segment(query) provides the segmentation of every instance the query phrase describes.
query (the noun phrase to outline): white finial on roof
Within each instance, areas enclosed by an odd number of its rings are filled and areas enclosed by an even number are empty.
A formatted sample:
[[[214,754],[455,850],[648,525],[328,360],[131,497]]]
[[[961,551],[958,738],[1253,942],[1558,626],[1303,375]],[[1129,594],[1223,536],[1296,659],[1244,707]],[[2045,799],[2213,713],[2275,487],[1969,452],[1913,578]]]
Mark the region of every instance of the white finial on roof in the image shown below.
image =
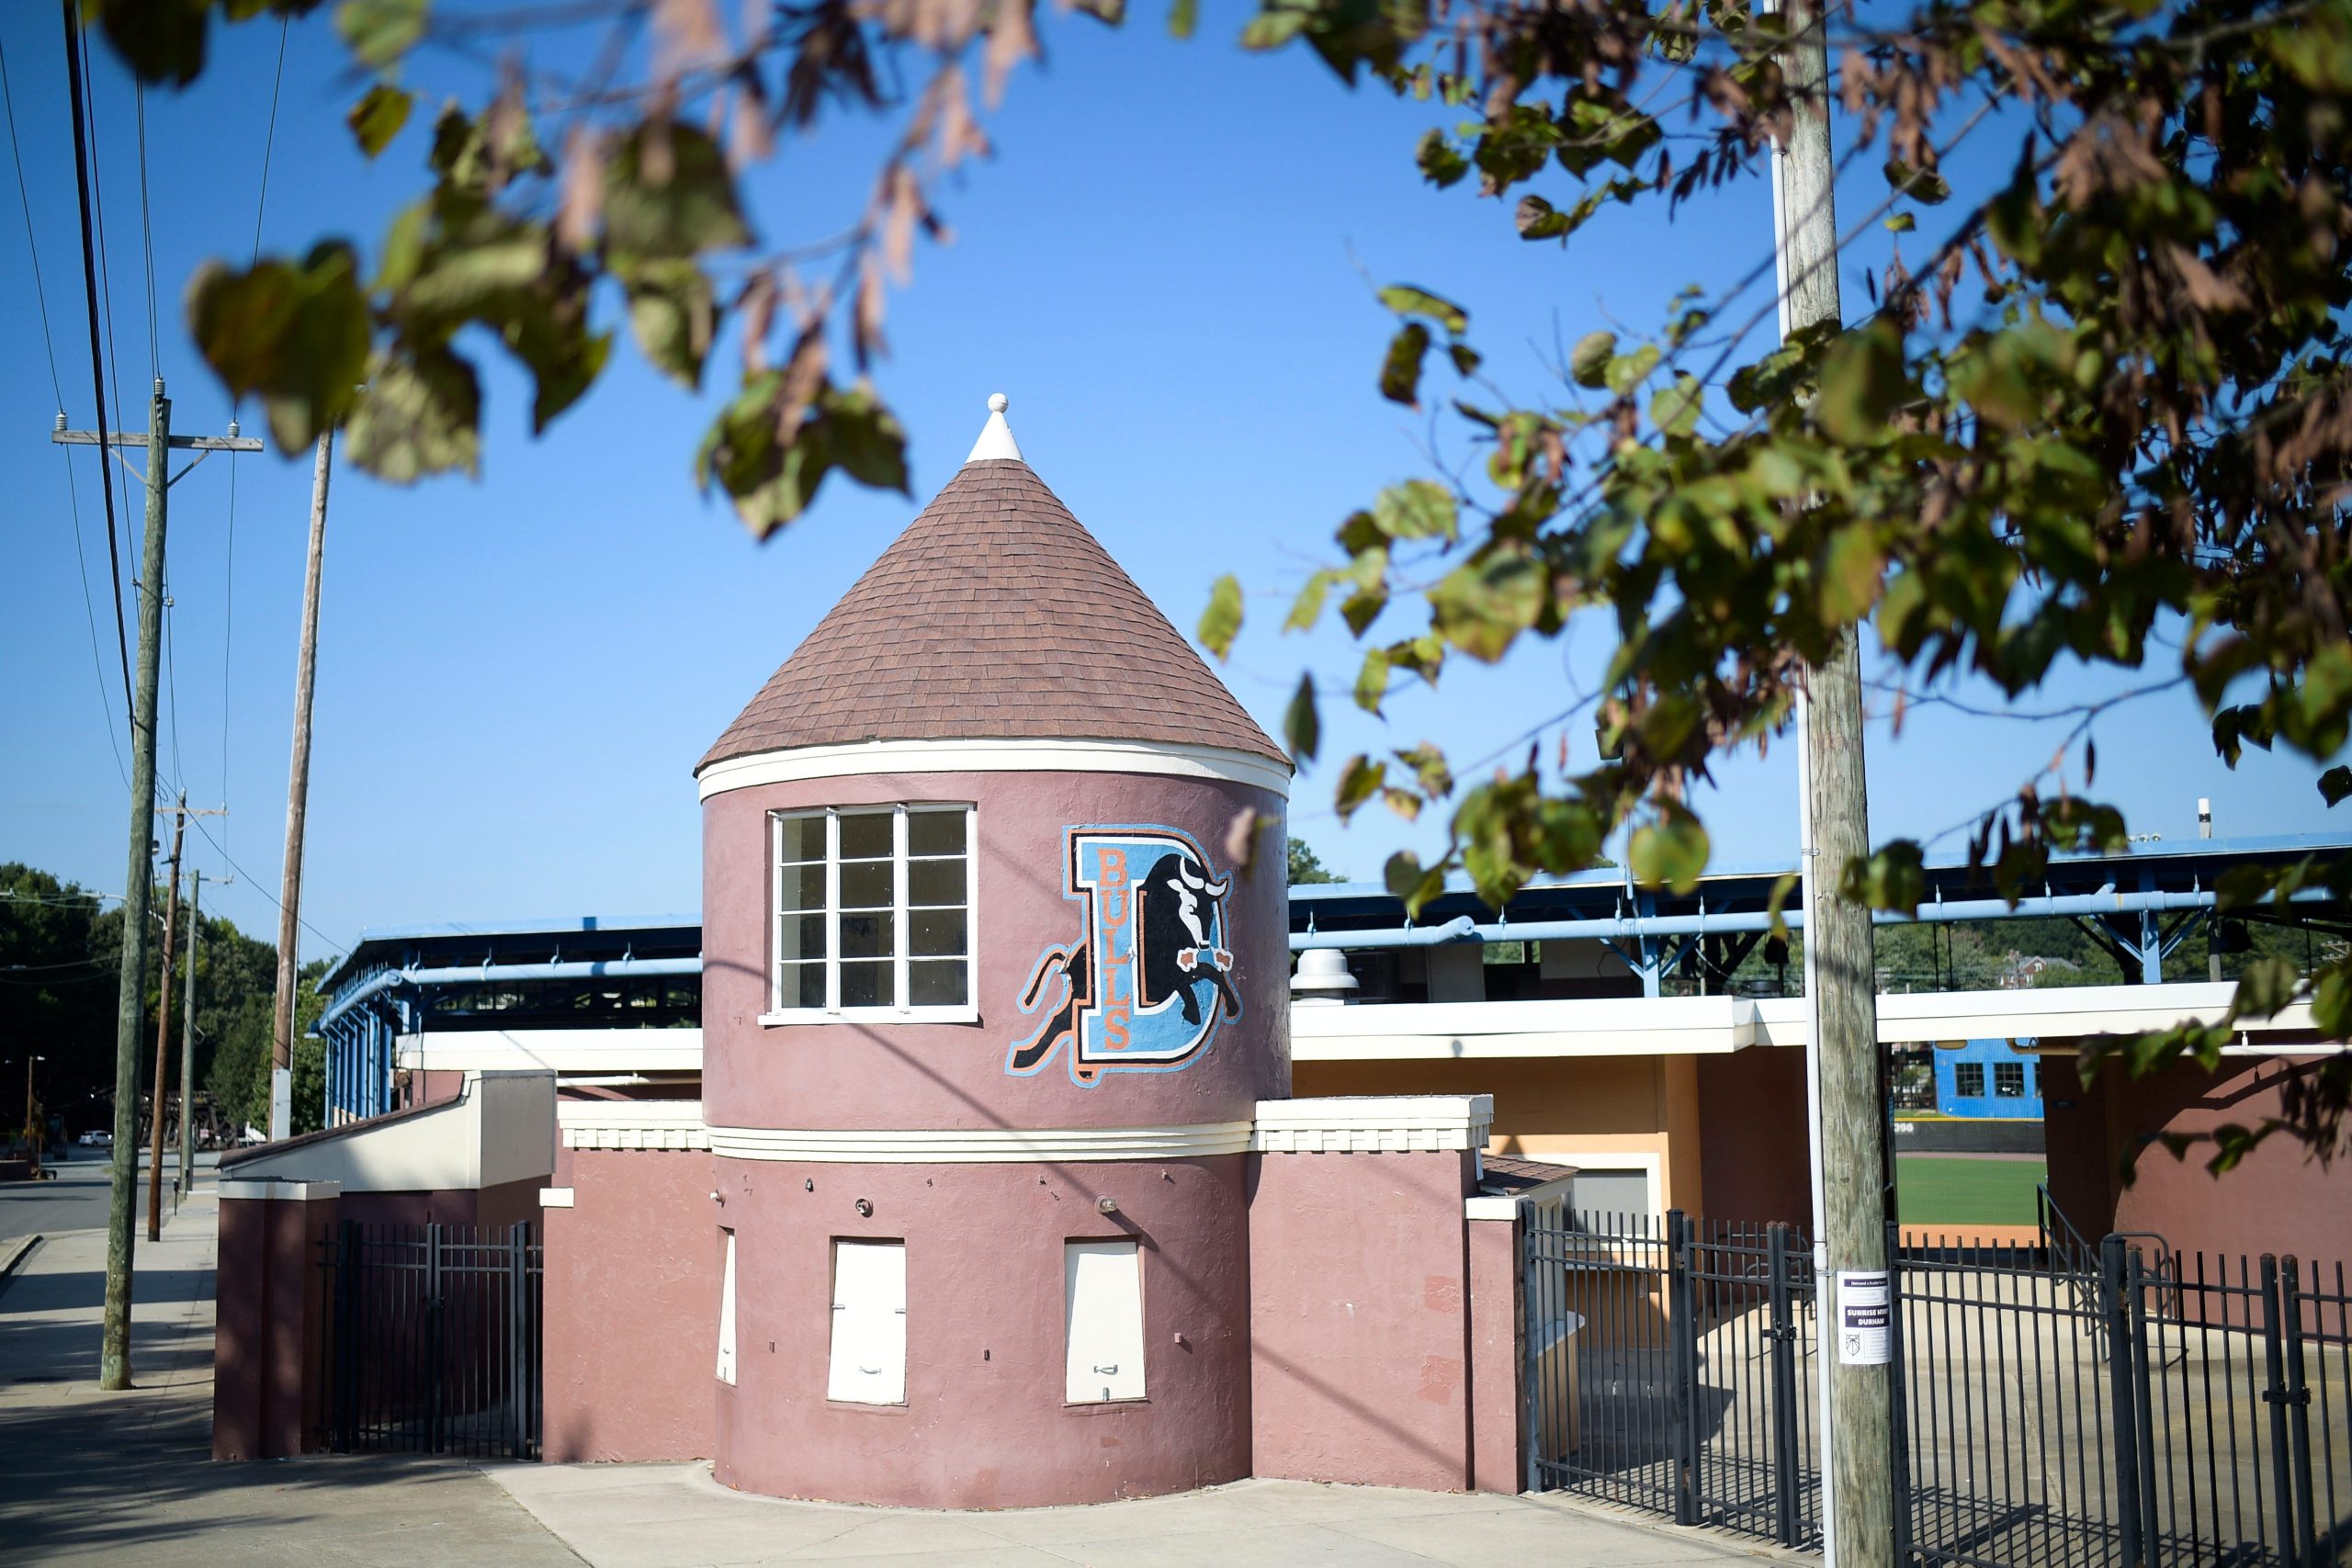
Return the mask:
[[[1004,416],[1010,400],[1001,391],[989,397],[989,417],[967,461],[999,460],[1023,461],[1023,457]]]

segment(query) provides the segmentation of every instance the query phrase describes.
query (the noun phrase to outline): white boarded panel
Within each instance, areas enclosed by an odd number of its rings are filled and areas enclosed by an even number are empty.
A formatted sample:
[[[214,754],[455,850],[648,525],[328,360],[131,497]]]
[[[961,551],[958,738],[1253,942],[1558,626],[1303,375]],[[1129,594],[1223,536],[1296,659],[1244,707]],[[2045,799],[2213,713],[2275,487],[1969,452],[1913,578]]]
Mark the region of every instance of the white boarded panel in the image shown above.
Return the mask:
[[[838,1401],[889,1404],[904,1403],[906,1355],[905,1245],[898,1241],[839,1241],[834,1244],[831,1339],[827,1397]]]
[[[1123,1241],[1068,1241],[1065,1252],[1066,1356],[1066,1398],[1070,1404],[1143,1399],[1146,1393],[1143,1358],[1143,1323],[1137,1243]]]
[[[725,1247],[716,1370],[718,1381],[731,1385],[736,1382],[736,1346],[737,1239],[734,1230],[723,1230]]]

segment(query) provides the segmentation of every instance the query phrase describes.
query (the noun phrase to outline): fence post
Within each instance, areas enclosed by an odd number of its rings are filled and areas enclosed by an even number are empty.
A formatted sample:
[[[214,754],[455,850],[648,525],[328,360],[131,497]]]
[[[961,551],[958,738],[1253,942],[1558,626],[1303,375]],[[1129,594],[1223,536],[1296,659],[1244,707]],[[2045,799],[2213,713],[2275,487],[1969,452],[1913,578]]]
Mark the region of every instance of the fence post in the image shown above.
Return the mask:
[[[1668,1325],[1674,1418],[1679,1424],[1673,1434],[1676,1474],[1675,1519],[1679,1526],[1698,1523],[1699,1440],[1696,1379],[1697,1338],[1690,1255],[1693,1224],[1684,1211],[1675,1209],[1668,1212]]]
[[[1775,1538],[1779,1545],[1793,1549],[1798,1543],[1798,1502],[1800,1459],[1797,1450],[1797,1389],[1794,1322],[1789,1248],[1789,1227],[1777,1222],[1767,1229],[1770,1326],[1767,1332],[1770,1347],[1773,1394],[1772,1471],[1775,1499]]]
[[[2145,1562],[2140,1539],[2139,1470],[2137,1458],[2136,1404],[2132,1392],[2130,1313],[2126,1296],[2132,1272],[2127,1245],[2122,1237],[2109,1234],[2100,1242],[2102,1290],[2109,1348],[2110,1424],[2114,1443],[2113,1478],[2116,1490],[2116,1514],[2120,1526],[2121,1563],[2130,1568]]]
[[[2259,1259],[2258,1270],[2266,1378],[2261,1398],[2268,1409],[2268,1422],[2272,1456],[2273,1503],[2278,1529],[2279,1560],[2290,1566],[2298,1562],[2302,1553],[2296,1542],[2297,1524],[2290,1472],[2288,1406],[2279,1306],[2279,1269],[2276,1256],[2266,1253]]]
[[[2278,1296],[2283,1336],[2285,1416],[2290,1438],[2288,1458],[2291,1461],[2292,1549],[2281,1554],[2289,1564],[2307,1563],[2310,1568],[2324,1568],[2327,1550],[2321,1542],[2314,1512],[2313,1483],[2309,1426],[2310,1392],[2305,1377],[2301,1297],[2298,1262],[2291,1254],[2281,1260]]]
[[[527,1223],[519,1223],[509,1229],[507,1338],[509,1400],[512,1409],[511,1458],[527,1460],[529,1441],[526,1374],[525,1365],[525,1320],[527,1308],[527,1258],[530,1228]]]
[[[356,1358],[354,1352],[353,1306],[355,1292],[352,1276],[355,1221],[340,1221],[335,1235],[329,1243],[334,1291],[328,1355],[334,1400],[331,1444],[335,1451],[348,1452],[352,1442],[352,1403],[351,1369]]]
[[[2164,1546],[2155,1475],[2156,1438],[2152,1405],[2151,1384],[2154,1360],[2149,1346],[2147,1302],[2147,1272],[2142,1252],[2132,1247],[2127,1251],[2127,1301],[2132,1327],[2130,1360],[2135,1407],[2136,1454],[2138,1464],[2136,1496],[2139,1509],[2141,1547],[2145,1562],[2154,1568],[2161,1562]]]
[[[1533,1204],[1521,1199],[1516,1233],[1521,1253],[1521,1398],[1518,1409],[1521,1427],[1523,1490],[1530,1492],[1544,1490],[1542,1468],[1542,1442],[1544,1391],[1541,1379],[1540,1340],[1548,1321],[1539,1282],[1537,1263],[1539,1215]]]
[[[424,1372],[426,1382],[427,1423],[425,1451],[435,1453],[441,1450],[442,1280],[442,1225],[438,1223],[426,1224],[425,1316],[425,1350]]]
[[[1912,1490],[1908,1396],[1908,1359],[1905,1346],[1902,1235],[1900,1221],[1889,1219],[1886,1227],[1885,1257],[1887,1261],[1890,1352],[1891,1430],[1889,1461],[1894,1478],[1892,1526],[1897,1563],[1913,1562],[1912,1545],[1916,1500]]]

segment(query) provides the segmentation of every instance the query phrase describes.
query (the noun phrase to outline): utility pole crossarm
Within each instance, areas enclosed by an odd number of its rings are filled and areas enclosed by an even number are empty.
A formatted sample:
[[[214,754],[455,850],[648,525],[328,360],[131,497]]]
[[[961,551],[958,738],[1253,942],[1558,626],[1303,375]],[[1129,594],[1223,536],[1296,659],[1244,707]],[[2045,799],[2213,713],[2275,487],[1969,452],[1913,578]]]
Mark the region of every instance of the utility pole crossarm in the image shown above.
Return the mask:
[[[97,432],[61,429],[51,431],[52,445],[143,447],[149,443],[146,434],[127,432],[103,434]],[[166,442],[170,448],[203,451],[259,452],[265,450],[265,444],[256,438],[244,438],[233,434],[226,436],[202,436],[171,435]]]

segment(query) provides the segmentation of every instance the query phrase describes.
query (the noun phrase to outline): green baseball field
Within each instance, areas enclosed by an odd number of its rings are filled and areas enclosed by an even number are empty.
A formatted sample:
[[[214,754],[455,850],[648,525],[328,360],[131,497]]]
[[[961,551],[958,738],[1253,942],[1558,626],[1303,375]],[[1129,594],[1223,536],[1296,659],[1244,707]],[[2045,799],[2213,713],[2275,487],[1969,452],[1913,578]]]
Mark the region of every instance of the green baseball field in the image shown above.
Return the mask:
[[[2030,1225],[2036,1222],[2035,1187],[2047,1179],[2047,1161],[2037,1157],[1909,1155],[1897,1156],[1899,1218],[1903,1224],[1930,1225],[2008,1224]]]

